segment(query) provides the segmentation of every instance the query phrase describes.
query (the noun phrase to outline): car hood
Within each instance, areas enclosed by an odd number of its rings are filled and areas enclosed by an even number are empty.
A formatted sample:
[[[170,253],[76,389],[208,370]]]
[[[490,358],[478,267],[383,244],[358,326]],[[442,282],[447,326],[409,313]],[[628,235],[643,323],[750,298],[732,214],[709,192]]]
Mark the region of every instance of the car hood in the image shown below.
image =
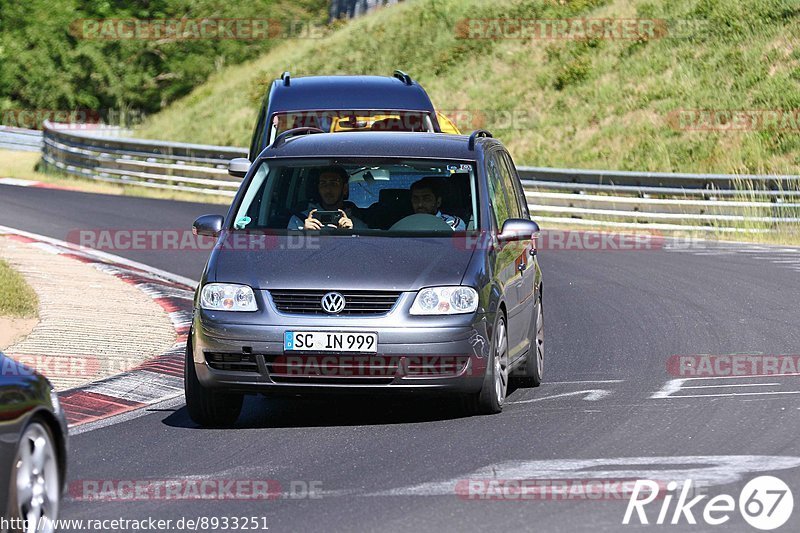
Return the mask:
[[[233,235],[238,239],[232,246],[230,238],[221,240],[215,249],[210,260],[208,281],[240,283],[259,289],[320,289],[343,290],[354,289],[412,291],[428,286],[460,284],[474,251],[458,244],[463,240],[453,237],[387,237],[365,236],[314,236],[296,234],[254,237],[243,235]]]

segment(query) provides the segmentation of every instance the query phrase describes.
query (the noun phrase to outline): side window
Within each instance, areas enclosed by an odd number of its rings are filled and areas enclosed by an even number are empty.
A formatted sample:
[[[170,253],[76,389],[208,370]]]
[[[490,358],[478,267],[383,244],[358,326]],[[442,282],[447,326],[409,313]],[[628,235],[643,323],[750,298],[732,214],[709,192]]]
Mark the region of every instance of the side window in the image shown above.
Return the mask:
[[[528,201],[525,197],[525,191],[519,181],[519,175],[512,159],[508,152],[503,152],[503,159],[507,172],[508,179],[505,183],[509,192],[513,191],[513,194],[516,198],[518,213],[515,218],[530,218],[530,214],[528,211]]]
[[[513,166],[507,153],[503,151],[496,153],[499,160],[502,177],[508,199],[509,209],[509,218],[528,218],[523,213],[521,206],[517,184],[516,172],[514,171]]]
[[[252,162],[257,158],[260,152],[261,138],[262,140],[266,110],[266,102],[263,103],[258,116],[256,125],[252,136],[249,154],[249,158]]]
[[[496,152],[492,152],[486,155],[486,163],[489,191],[498,230],[502,228],[503,223],[510,217],[509,203],[504,189],[502,171],[502,163],[498,161]]]

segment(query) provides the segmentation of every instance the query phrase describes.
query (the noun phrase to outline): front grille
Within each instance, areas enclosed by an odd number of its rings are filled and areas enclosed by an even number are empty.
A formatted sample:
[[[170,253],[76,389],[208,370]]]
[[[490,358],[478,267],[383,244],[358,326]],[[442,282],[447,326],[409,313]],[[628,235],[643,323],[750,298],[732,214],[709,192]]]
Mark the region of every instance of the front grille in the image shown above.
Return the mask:
[[[456,377],[464,371],[470,358],[466,355],[446,356],[428,355],[360,355],[338,354],[312,355],[302,354],[265,355],[265,363],[271,379],[276,383],[315,384],[389,384],[398,376],[421,377]]]
[[[334,315],[330,315],[322,309],[321,302],[323,297],[330,290],[270,290],[269,292],[276,307],[280,312],[290,314],[336,316],[353,316],[380,315],[388,313],[393,307],[400,296],[402,292],[392,291],[339,291],[344,297],[346,302],[344,310]]]
[[[249,372],[258,373],[259,371],[254,354],[232,353],[220,353],[206,352],[205,357],[208,364],[213,370],[243,372]]]
[[[276,383],[294,384],[299,385],[305,384],[310,385],[389,385],[395,378],[388,378],[380,377],[376,378],[368,377],[357,379],[351,377],[347,378],[342,378],[319,376],[272,376],[272,380]]]
[[[349,355],[342,357],[338,354],[316,355],[304,355],[265,356],[265,363],[271,379],[277,383],[312,384],[354,384],[369,385],[388,384],[393,381],[398,369],[398,358],[361,355]]]

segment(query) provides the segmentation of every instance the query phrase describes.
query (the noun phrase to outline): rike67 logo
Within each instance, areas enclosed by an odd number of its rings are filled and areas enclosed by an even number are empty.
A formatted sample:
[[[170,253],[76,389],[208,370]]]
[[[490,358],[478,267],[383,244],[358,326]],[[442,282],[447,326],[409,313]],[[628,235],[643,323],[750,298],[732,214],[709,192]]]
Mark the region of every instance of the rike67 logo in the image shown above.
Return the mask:
[[[674,481],[667,484],[666,491],[659,491],[663,485],[651,480],[637,480],[630,498],[622,523],[626,525],[632,524],[649,524],[652,516],[648,517],[645,507],[656,500],[660,500],[661,504],[655,523],[659,525],[669,524],[676,525],[681,523],[698,524],[695,513],[699,513],[705,523],[712,526],[722,525],[729,521],[737,506],[740,514],[749,525],[760,530],[773,530],[785,524],[789,519],[793,510],[793,495],[788,485],[778,478],[771,476],[760,476],[748,482],[741,491],[737,501],[733,496],[726,494],[717,495],[700,505],[707,495],[702,494],[689,499],[692,489],[692,480],[686,480],[681,487],[678,495],[678,484]],[[672,503],[677,495],[677,501],[672,508]]]

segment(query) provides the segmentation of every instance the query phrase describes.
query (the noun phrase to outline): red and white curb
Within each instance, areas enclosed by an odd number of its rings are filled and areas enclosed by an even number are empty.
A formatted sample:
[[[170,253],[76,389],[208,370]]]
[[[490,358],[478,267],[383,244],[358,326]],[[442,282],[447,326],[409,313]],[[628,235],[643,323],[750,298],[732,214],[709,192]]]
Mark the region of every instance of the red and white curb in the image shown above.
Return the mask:
[[[15,178],[0,178],[0,185],[6,185],[23,187],[38,188],[73,191],[77,191],[78,190],[69,187],[57,185],[39,181]]]
[[[25,243],[33,243],[59,254],[91,265],[133,285],[149,296],[168,313],[177,334],[177,339],[174,345],[163,353],[126,372],[105,378],[86,385],[60,392],[59,398],[71,428],[99,421],[178,397],[183,395],[183,381],[184,351],[192,316],[194,281],[109,254],[92,250],[86,250],[67,242],[6,227],[0,225],[0,234]]]

